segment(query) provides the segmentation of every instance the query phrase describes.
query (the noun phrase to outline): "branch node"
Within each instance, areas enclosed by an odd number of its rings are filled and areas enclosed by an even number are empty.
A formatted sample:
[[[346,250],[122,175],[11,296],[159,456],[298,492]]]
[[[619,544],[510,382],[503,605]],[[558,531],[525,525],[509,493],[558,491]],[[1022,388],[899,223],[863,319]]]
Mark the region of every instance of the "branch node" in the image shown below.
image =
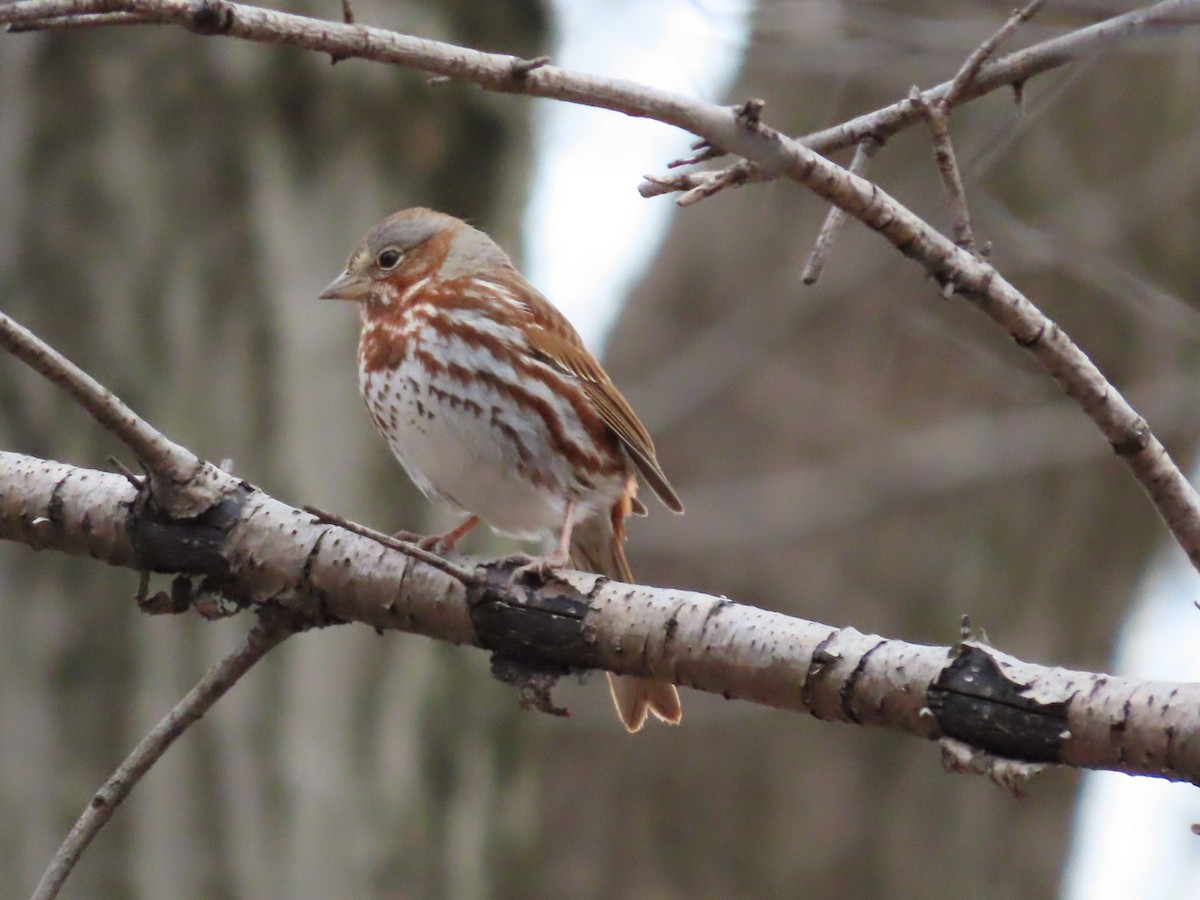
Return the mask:
[[[993,55],[998,46],[1021,26],[1032,18],[1043,4],[1045,0],[1033,0],[1023,8],[1015,11],[1001,27],[970,54],[951,83],[949,88],[939,102],[943,109],[947,111],[958,103],[977,75],[984,62]]]
[[[524,79],[532,72],[551,63],[551,57],[546,55],[536,57],[527,59],[514,57],[510,63],[510,75],[513,79],[520,80]]]
[[[765,100],[758,98],[751,98],[738,105],[733,107],[737,124],[747,130],[756,131],[761,127],[761,116],[766,104]]]
[[[234,10],[223,0],[197,0],[192,5],[191,14],[188,20],[188,28],[198,34],[210,36],[227,34],[232,28],[236,18]]]
[[[351,0],[342,0],[342,20],[345,25],[354,25],[356,22]],[[344,59],[348,58],[349,55],[335,52],[330,52],[330,65],[334,66]]]

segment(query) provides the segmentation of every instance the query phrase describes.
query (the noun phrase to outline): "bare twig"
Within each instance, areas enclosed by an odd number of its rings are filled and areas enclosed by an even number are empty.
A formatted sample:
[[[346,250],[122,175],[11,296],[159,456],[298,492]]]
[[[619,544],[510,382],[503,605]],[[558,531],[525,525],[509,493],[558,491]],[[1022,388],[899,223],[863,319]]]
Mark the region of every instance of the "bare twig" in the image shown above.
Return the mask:
[[[320,522],[337,526],[374,541],[387,548],[396,550],[410,557],[435,568],[454,578],[463,584],[469,586],[481,584],[483,580],[473,572],[455,565],[438,555],[409,542],[359,524],[334,513],[326,511],[314,506],[307,505],[302,508]]]
[[[11,33],[18,33],[109,26],[157,24],[154,20],[133,12],[117,12],[115,13],[105,13],[69,15],[10,25],[7,30]]]
[[[34,334],[0,311],[0,346],[63,389],[99,423],[115,435],[152,470],[171,474],[178,482],[189,478],[198,462],[186,449],[172,443],[124,404],[104,386]]]
[[[959,95],[957,105],[980,97],[1002,87],[1026,84],[1033,77],[1105,51],[1129,40],[1163,34],[1180,28],[1200,24],[1200,3],[1195,0],[1164,0],[1158,3],[1129,12],[1062,35],[984,63],[975,76]],[[823,154],[853,144],[865,134],[875,134],[884,139],[916,122],[921,114],[905,99],[822,131],[811,133],[798,140]],[[925,91],[926,99],[931,102],[939,101],[953,86],[952,80]]]
[[[802,284],[811,285],[816,283],[838,234],[848,217],[846,211],[836,206],[830,209],[822,226],[804,269],[801,278]],[[859,143],[848,171],[856,175],[865,176],[871,160],[882,145],[880,141],[872,136],[867,136]]]
[[[928,123],[932,137],[936,164],[942,180],[951,214],[953,240],[957,246],[971,253],[975,253],[975,243],[963,181],[949,133],[949,117],[947,108],[939,102],[929,103],[918,87],[912,87],[909,99],[921,112]]]
[[[219,471],[208,465],[185,448],[171,441],[138,415],[110,391],[40,338],[0,311],[0,345],[67,393],[103,427],[111,432],[137,456],[151,473],[158,492],[158,500],[171,512],[178,515],[195,515],[211,504],[224,486],[224,479]]]
[[[643,175],[644,181],[638,188],[642,196],[647,198],[666,193],[682,192],[675,203],[681,207],[690,206],[727,188],[736,188],[748,183],[766,181],[774,176],[768,176],[752,163],[741,160],[723,169],[708,171],[680,173],[668,176]],[[668,168],[675,164],[687,164],[686,160],[669,163]]]
[[[51,900],[56,897],[85,849],[140,780],[176,739],[198,720],[256,663],[269,651],[294,632],[295,628],[278,617],[262,616],[247,636],[243,644],[213,666],[189,692],[139,743],[116,771],[95,794],[56,853],[33,895],[33,900]]]
[[[949,132],[949,114],[977,75],[984,62],[991,56],[1000,43],[1035,14],[1045,0],[1033,0],[1022,9],[1015,12],[1003,26],[971,53],[944,93],[935,99],[929,99],[916,87],[912,88],[909,99],[927,121],[932,135],[936,162],[945,189],[952,218],[952,233],[955,244],[969,252],[977,252],[963,180]]]
[[[135,473],[126,464],[116,457],[110,455],[108,458],[109,463],[120,472],[133,487],[138,490],[142,488],[144,481],[143,477]]]
[[[1031,78],[1103,51],[1122,42],[1200,23],[1200,3],[1195,0],[1165,0],[1037,44],[995,60],[985,61],[954,99],[953,106],[979,98],[999,88],[1011,86],[1020,109],[1025,85]],[[798,142],[822,154],[827,154],[855,145],[870,134],[884,141],[921,119],[920,111],[905,99],[834,126],[796,138]],[[672,180],[648,176],[639,189],[644,198],[691,189]],[[955,84],[952,80],[925,91],[926,100],[934,103],[944,97]],[[740,183],[774,180],[782,173],[757,170],[742,177]],[[749,165],[739,161],[734,166]]]
[[[698,139],[692,143],[690,149],[695,152],[689,156],[676,159],[667,163],[668,169],[691,165],[696,165],[725,155],[724,151],[711,145],[704,139]]]
[[[619,79],[608,79],[546,66],[521,79],[512,78],[512,56],[485,53],[357,24],[348,25],[218,0],[20,0],[0,7],[0,25],[26,23],[75,15],[114,12],[137,12],[153,22],[175,24],[201,34],[218,34],[270,44],[286,44],[320,52],[401,65],[431,74],[465,78],[491,90],[521,93],[599,107],[673,124],[709,139],[690,113],[701,105],[674,94]],[[1159,3],[1078,30],[984,64],[960,98],[966,102],[998,88],[1020,82],[1134,38],[1200,23],[1200,0],[1165,0]],[[914,122],[919,115],[906,100],[801,139],[805,145],[823,153],[857,144],[868,133],[884,139]],[[940,97],[952,84],[948,82],[927,92],[931,101]]]
[[[998,46],[1020,27],[1031,19],[1043,4],[1045,0],[1033,0],[1024,7],[1014,12],[1004,25],[972,52],[951,82],[949,87],[938,102],[947,111],[957,105],[967,88],[978,74],[985,61],[992,56]]]

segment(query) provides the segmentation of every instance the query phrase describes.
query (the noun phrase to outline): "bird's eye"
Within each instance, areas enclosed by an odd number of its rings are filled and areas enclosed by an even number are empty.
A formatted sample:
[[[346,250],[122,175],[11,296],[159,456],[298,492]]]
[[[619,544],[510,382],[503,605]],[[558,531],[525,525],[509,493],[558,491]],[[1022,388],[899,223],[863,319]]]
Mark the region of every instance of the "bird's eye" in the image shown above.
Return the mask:
[[[399,262],[402,254],[395,248],[388,248],[379,253],[377,259],[377,263],[380,268],[389,270],[395,267]]]

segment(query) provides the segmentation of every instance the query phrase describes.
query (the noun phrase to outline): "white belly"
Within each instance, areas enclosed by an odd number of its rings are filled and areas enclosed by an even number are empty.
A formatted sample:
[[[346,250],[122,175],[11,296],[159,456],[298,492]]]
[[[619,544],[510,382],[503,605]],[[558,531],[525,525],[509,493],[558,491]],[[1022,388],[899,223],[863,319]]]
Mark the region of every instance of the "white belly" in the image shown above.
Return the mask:
[[[522,538],[536,538],[561,529],[568,499],[574,501],[573,517],[576,521],[612,507],[624,488],[624,476],[614,475],[581,483],[567,461],[549,451],[543,423],[536,414],[519,414],[508,399],[482,381],[472,382],[469,399],[463,383],[445,373],[430,380],[409,355],[394,369],[360,374],[360,387],[370,414],[415,484],[429,497],[479,517],[498,532]],[[439,359],[461,348],[433,348]],[[583,427],[568,413],[568,433]]]

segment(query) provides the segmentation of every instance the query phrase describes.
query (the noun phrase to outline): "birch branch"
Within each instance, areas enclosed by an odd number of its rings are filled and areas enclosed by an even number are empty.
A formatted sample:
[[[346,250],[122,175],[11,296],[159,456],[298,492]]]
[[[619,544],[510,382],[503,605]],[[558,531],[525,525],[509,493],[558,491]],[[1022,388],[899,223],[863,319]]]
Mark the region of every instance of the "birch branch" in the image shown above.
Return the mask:
[[[995,757],[1155,776],[1200,784],[1200,685],[1149,682],[1033,665],[969,640],[952,648],[919,645],[816,623],[693,592],[624,584],[573,571],[540,585],[514,582],[505,566],[466,560],[484,577],[471,588],[443,572],[279,502],[249,485],[200,519],[173,522],[143,515],[134,487],[122,476],[0,451],[0,538],[139,570],[178,572],[198,578],[243,606],[283,611],[292,621],[309,625],[354,621],[379,629],[409,632],[491,651],[497,668],[514,666],[532,680],[594,668],[666,679],[700,690],[834,721],[879,726],[929,739],[950,739]]]

